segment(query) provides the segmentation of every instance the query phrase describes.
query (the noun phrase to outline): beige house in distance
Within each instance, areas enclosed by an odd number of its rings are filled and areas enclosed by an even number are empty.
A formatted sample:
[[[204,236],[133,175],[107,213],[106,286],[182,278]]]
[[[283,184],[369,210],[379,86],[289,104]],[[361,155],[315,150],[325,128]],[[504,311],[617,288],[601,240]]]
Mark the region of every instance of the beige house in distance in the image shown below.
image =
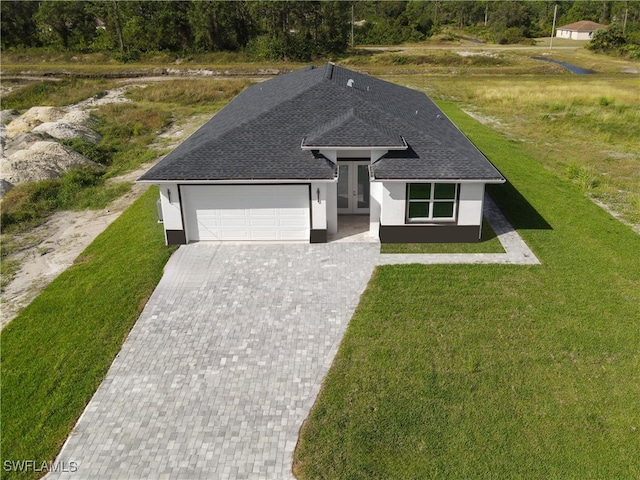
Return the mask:
[[[581,21],[562,26],[556,29],[556,37],[574,40],[590,40],[596,30],[606,29],[608,25],[605,25],[590,21]]]

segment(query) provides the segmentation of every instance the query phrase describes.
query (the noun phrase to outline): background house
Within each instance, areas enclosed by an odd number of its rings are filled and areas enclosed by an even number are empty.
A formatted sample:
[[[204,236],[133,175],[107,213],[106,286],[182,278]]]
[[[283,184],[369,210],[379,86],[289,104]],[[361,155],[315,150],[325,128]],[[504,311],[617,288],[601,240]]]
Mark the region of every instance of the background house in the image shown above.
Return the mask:
[[[590,40],[596,30],[608,28],[605,25],[590,21],[580,21],[556,28],[556,37],[577,40]]]

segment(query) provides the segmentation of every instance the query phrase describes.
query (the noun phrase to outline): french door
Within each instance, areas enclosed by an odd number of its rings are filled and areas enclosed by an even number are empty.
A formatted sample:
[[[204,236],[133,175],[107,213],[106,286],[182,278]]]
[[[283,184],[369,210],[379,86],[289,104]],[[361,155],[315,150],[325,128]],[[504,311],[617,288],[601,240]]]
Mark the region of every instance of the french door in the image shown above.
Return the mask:
[[[365,214],[369,213],[370,205],[370,200],[369,161],[338,162],[338,167],[337,204],[338,214]]]

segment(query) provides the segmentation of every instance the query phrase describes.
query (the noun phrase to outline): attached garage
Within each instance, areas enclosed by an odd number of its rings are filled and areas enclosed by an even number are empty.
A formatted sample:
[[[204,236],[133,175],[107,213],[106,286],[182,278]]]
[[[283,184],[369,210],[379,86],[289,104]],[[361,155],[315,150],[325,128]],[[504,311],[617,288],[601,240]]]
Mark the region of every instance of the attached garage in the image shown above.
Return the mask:
[[[218,240],[291,240],[310,241],[310,202],[309,185],[190,185],[181,187],[181,195],[184,212],[187,241]]]

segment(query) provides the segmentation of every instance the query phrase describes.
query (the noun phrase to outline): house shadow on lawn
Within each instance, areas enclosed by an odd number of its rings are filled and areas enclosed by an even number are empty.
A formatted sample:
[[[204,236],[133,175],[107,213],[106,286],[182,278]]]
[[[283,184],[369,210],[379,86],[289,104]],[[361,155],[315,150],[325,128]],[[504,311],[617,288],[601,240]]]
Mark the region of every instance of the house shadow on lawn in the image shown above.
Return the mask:
[[[487,185],[487,191],[491,197],[496,203],[512,225],[516,229],[551,230],[551,226],[526,199],[508,180],[503,184],[499,184]]]

